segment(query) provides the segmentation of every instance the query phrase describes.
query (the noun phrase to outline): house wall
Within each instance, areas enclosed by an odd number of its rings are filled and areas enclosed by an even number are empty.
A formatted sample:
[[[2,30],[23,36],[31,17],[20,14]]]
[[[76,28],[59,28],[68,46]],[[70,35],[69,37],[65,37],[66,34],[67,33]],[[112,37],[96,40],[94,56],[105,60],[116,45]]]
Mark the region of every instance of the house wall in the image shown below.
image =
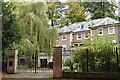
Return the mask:
[[[66,34],[66,40],[62,40],[62,34],[59,34],[59,38],[58,43],[59,46],[66,45],[67,50],[70,50],[70,33],[63,33]]]
[[[118,38],[118,42],[120,45],[120,23],[119,25],[118,23],[117,28],[118,33],[117,34]]]
[[[73,46],[74,46],[74,44],[78,43],[82,43],[86,40],[88,39],[85,39],[85,33],[90,33],[90,31],[84,31],[84,32],[70,33],[63,33],[66,34],[66,40],[62,40],[62,34],[59,34],[59,38],[58,43],[59,46],[66,45],[67,50],[70,50],[70,47]],[[82,39],[79,39],[78,41],[77,36],[78,33],[82,34]]]
[[[90,31],[83,31],[85,32],[80,32],[74,33],[73,37],[73,41],[71,42],[77,42],[81,43],[85,41],[86,40],[85,37],[85,33],[90,33]],[[82,34],[82,38],[78,40],[77,39],[77,34],[80,34],[78,33]]]
[[[115,34],[109,34],[108,30],[108,26],[104,26],[106,27],[103,27],[103,35],[98,35],[103,39],[105,39],[109,37],[113,40],[116,40],[116,43],[120,42],[117,40],[119,39],[118,36],[118,32],[119,34],[118,30],[119,30],[117,26],[115,26]],[[91,32],[93,33],[91,33],[93,37],[94,36],[97,34],[97,28],[94,28],[94,30],[93,28]],[[114,27],[114,26],[113,25],[113,27]]]
[[[97,33],[97,28],[95,28],[88,31],[78,32],[74,33],[76,32],[72,33],[68,32],[70,33],[65,33],[66,35],[66,40],[62,40],[62,34],[59,34],[59,38],[58,43],[59,46],[66,45],[67,50],[70,50],[70,47],[73,46],[75,45],[73,44],[78,44],[82,43],[87,40],[88,40],[90,39],[85,39],[84,34],[86,33],[90,33],[90,36],[95,36]],[[117,41],[115,42],[120,44],[120,23],[118,26],[118,24],[112,27],[115,27],[115,34],[109,34],[108,31],[108,26],[104,26],[103,29],[103,35],[98,35],[104,40],[109,37],[113,40],[115,40]],[[82,39],[77,40],[77,35],[78,33],[82,34]]]

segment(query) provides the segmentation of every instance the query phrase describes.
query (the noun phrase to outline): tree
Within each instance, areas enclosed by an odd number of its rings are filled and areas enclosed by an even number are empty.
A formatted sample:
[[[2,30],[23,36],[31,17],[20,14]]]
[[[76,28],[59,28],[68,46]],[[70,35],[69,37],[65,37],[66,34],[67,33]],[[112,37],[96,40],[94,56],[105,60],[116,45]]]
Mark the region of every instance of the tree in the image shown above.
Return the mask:
[[[2,48],[3,50],[7,48],[12,48],[13,47],[13,43],[18,43],[20,41],[21,37],[21,33],[19,24],[16,18],[16,14],[14,12],[16,8],[16,6],[12,3],[7,2],[3,2],[2,5],[2,14],[3,12],[2,19],[2,45],[3,43]]]
[[[83,6],[79,4],[81,3],[77,2],[70,2],[66,3],[56,2],[48,2],[48,14],[49,18],[51,21],[52,27],[54,23],[54,27],[56,24],[58,27],[62,27],[67,25],[67,26],[72,23],[83,21],[84,21],[86,17],[85,17],[84,13],[85,11]]]
[[[51,41],[55,41],[56,39],[56,31],[51,32],[51,30],[56,30],[53,28],[48,28],[48,19],[46,13],[48,9],[47,10],[47,6],[46,3],[40,2],[35,2],[33,3],[23,3],[20,7],[19,18],[21,26],[22,32],[24,35],[22,37],[21,44],[22,42],[21,46],[18,47],[21,47],[23,49],[30,50],[28,49],[37,50],[41,52],[46,52],[47,50],[47,52],[51,50],[51,46],[52,46],[56,43]],[[52,36],[48,36],[51,34],[52,34]],[[50,48],[45,48],[48,47]]]
[[[85,7],[87,13],[88,11],[91,15],[92,13],[91,19],[97,19],[107,17],[116,18],[115,11],[116,10],[116,6],[115,2],[111,1],[113,2],[109,2],[108,1],[104,2],[83,2],[83,6]]]
[[[67,9],[69,9],[67,13],[66,12],[67,17],[71,20],[71,24],[72,23],[78,22],[85,21],[86,16],[85,15],[85,10],[83,6],[82,7],[81,3],[77,2],[69,2],[67,3],[69,8]]]
[[[74,62],[78,64],[79,64],[79,68],[77,69],[82,69],[82,71],[86,71],[87,69],[87,65],[90,72],[91,71],[112,71],[117,70],[116,66],[115,51],[116,43],[115,45],[112,41],[112,37],[110,36],[105,38],[107,39],[103,40],[100,36],[97,35],[92,37],[91,38],[92,41],[83,43],[83,46],[78,49],[80,50],[76,51],[75,51],[74,55],[73,53]],[[90,65],[85,64],[87,63]]]
[[[51,20],[51,25],[49,25],[53,27],[54,26],[58,26],[59,27],[63,26],[63,23],[60,22],[64,19],[63,18],[65,12],[65,8],[66,4],[65,3],[57,2],[49,2],[47,3],[48,7],[48,12],[47,12],[50,22]]]
[[[20,26],[17,19],[16,18],[16,14],[15,13],[16,7],[15,3],[11,2],[3,2],[2,5],[2,52],[3,50],[2,57],[2,70],[4,71],[7,66],[6,65],[7,57],[7,53],[6,52],[8,48],[14,48],[14,46],[12,46],[16,43],[17,45],[21,39],[21,33]]]

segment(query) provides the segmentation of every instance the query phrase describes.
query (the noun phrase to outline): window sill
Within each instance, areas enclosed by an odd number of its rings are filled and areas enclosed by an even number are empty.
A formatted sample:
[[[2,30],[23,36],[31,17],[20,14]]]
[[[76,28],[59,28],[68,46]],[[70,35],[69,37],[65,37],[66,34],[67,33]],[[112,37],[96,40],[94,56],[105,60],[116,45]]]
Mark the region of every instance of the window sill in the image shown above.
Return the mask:
[[[107,33],[110,35],[114,35],[116,33]]]
[[[102,36],[104,34],[99,34],[97,35]]]
[[[62,39],[62,41],[68,40],[66,39]]]
[[[82,38],[78,39],[76,40],[82,40]]]

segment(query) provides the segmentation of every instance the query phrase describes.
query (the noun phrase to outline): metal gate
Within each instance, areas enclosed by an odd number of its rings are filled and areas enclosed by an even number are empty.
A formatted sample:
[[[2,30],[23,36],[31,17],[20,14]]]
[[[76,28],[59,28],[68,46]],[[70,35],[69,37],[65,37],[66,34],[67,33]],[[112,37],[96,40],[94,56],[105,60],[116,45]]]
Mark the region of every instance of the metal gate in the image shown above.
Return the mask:
[[[52,60],[52,56],[47,56],[49,55],[45,54],[44,55],[40,53],[39,54],[36,52],[32,51],[28,51],[28,52],[20,54],[19,52],[18,57],[18,72],[22,73],[20,72],[25,73],[31,73],[46,72],[53,72],[53,71],[52,68],[53,70],[53,65],[52,61],[49,60],[50,58]]]

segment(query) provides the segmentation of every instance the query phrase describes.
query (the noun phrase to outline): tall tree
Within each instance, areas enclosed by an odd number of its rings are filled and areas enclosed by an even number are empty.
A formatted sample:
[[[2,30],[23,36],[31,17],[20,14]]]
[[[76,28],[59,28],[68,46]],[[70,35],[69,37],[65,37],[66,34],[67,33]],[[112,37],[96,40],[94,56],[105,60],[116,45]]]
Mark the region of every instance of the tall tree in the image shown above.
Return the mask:
[[[13,43],[16,42],[18,42],[21,38],[20,27],[18,22],[16,18],[16,14],[14,12],[16,8],[17,7],[13,4],[15,3],[3,2],[2,5],[2,42],[3,46],[2,44],[3,51],[5,48],[12,48],[13,47]]]
[[[2,61],[2,70],[4,71],[6,67],[7,67],[5,61],[6,63],[7,59],[6,56],[7,58],[7,53],[5,51],[9,48],[14,48],[14,44],[16,43],[17,45],[21,39],[21,33],[20,26],[16,17],[15,11],[16,9],[16,5],[15,4],[17,3],[9,2],[2,2],[2,16],[1,15],[0,18],[2,17],[2,48],[3,53],[2,54],[2,59],[1,57]],[[1,37],[1,33],[0,35]]]
[[[85,17],[84,13],[85,11],[83,6],[78,2],[69,2],[65,3],[57,2],[48,2],[48,7],[49,11],[48,12],[49,14],[48,15],[50,19],[56,21],[56,22],[58,26],[58,27],[62,27],[66,25],[69,25],[70,23],[81,22],[79,21],[84,21],[86,17]],[[53,23],[54,22],[50,23],[53,24]]]
[[[70,19],[72,23],[78,22],[85,21],[86,16],[85,16],[84,12],[85,14],[85,9],[84,8],[81,4],[80,2],[69,2],[67,3],[69,8],[67,9],[69,9],[67,13],[66,13],[68,18]]]
[[[115,12],[116,8],[116,5],[114,1],[109,2],[107,1],[103,2],[84,2],[83,5],[88,13],[89,11],[91,15],[92,13],[91,19],[95,19],[107,17],[116,18]]]
[[[51,30],[56,30],[53,28],[52,27],[49,31],[48,28],[49,30],[48,25],[48,19],[46,13],[48,9],[47,10],[47,6],[46,3],[40,2],[35,2],[33,3],[23,3],[20,7],[20,11],[19,18],[21,26],[22,31],[24,32],[21,32],[25,35],[22,36],[22,40],[21,42],[22,44],[23,42],[22,47],[26,47],[26,49],[31,49],[35,50],[36,49],[42,52],[45,51],[43,52],[50,51],[51,49],[50,45],[51,46],[52,46],[56,43],[54,41],[53,43],[51,42],[56,40],[56,33],[55,33],[56,31],[51,32]],[[49,36],[50,32],[52,34],[53,32],[53,34],[50,38]],[[44,47],[46,46],[50,48],[48,48]]]
[[[51,26],[54,27],[52,26],[56,26],[60,27],[62,25],[61,22],[62,19],[65,11],[65,9],[64,9],[66,5],[64,4],[66,3],[56,2],[49,2],[47,3],[48,7],[48,12],[47,12],[49,19],[51,22]]]

